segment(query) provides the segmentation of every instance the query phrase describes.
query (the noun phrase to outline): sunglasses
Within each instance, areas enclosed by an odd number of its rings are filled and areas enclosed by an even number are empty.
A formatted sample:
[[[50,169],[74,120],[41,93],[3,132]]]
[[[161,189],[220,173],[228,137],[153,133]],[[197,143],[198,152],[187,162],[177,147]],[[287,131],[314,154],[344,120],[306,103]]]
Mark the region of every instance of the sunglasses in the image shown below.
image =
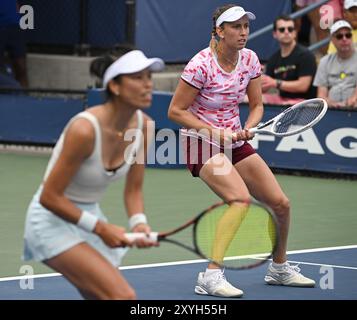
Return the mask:
[[[295,29],[296,28],[289,26],[291,27],[281,27],[276,29],[281,33],[284,33],[286,29],[287,29],[289,33],[293,32]]]
[[[340,40],[345,37],[347,39],[351,39],[352,37],[352,33],[339,33],[341,34],[336,34],[335,37],[337,40]]]

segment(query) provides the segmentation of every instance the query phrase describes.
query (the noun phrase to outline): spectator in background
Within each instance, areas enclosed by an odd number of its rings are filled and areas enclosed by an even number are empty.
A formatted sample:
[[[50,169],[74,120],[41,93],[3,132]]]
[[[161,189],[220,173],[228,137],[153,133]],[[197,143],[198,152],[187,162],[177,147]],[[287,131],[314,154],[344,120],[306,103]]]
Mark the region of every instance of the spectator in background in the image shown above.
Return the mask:
[[[318,7],[308,13],[307,14],[313,28],[317,41],[320,41],[328,37],[329,37],[329,33],[328,29],[322,29],[320,23],[321,19],[320,8],[322,7]],[[343,0],[329,0],[326,4],[332,8],[333,12],[333,21],[343,18],[342,17]],[[299,10],[303,8],[318,2],[321,0],[295,0],[296,9]],[[320,48],[320,54],[324,55],[327,51],[328,46],[323,46],[325,47]],[[300,25],[300,20],[296,23]]]
[[[344,19],[348,22],[349,22],[352,27],[352,33],[353,37],[352,37],[355,48],[357,47],[357,0],[345,0],[344,3],[344,9],[343,13]],[[334,53],[336,52],[336,48],[331,40],[329,46],[328,50],[328,54]]]
[[[20,17],[16,0],[1,0],[0,5],[0,86],[7,87],[28,87],[28,83],[26,67],[26,47],[22,32],[19,26]]]
[[[267,62],[265,74],[262,79],[263,102],[273,104],[293,104],[305,99],[316,97],[316,91],[312,86],[312,81],[316,71],[316,63],[314,55],[307,49],[296,42],[296,33],[294,20],[287,16],[283,15],[276,18],[274,22],[274,26],[273,37],[279,42],[280,48]],[[266,93],[270,89],[275,89],[279,90],[279,94]]]
[[[336,53],[330,54],[323,57],[320,62],[314,81],[314,86],[318,87],[318,97],[324,98],[328,102],[329,106],[338,107],[357,107],[357,53],[352,41],[352,27],[346,20],[339,20],[333,24],[330,31],[331,35],[331,40],[337,49]]]

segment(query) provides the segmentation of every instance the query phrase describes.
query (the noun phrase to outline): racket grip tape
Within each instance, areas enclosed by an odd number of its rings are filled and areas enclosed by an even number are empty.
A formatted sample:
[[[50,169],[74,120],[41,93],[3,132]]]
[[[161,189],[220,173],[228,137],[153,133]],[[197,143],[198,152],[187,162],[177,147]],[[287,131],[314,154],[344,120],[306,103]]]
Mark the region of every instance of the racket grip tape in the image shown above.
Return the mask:
[[[157,242],[158,240],[158,232],[152,232],[148,235],[144,233],[125,233],[125,235],[130,241],[134,241],[137,239],[144,239],[148,241]]]
[[[255,128],[251,128],[247,130],[251,133],[255,133],[259,130],[258,129],[256,126]]]

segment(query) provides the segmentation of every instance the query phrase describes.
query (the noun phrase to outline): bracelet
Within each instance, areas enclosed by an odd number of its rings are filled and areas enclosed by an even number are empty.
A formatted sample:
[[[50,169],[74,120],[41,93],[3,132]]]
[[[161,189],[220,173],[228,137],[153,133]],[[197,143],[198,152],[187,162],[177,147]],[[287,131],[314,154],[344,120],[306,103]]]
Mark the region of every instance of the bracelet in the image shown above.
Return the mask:
[[[93,232],[98,221],[98,218],[94,215],[87,211],[82,211],[80,218],[77,223],[78,226],[83,229],[89,232]]]
[[[142,223],[144,224],[148,224],[146,216],[144,213],[136,213],[130,217],[129,220],[129,228],[132,229],[137,225]]]

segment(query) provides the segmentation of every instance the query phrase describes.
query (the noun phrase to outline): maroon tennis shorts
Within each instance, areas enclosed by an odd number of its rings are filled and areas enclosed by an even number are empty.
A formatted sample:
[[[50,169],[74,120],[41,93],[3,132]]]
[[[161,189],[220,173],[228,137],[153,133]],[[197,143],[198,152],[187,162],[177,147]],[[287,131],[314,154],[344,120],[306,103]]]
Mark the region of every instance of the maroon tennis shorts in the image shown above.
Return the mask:
[[[256,153],[254,149],[250,144],[246,142],[240,147],[228,150],[211,144],[202,140],[203,139],[198,139],[195,144],[186,143],[186,165],[189,170],[194,177],[198,177],[200,171],[203,166],[210,158],[219,153],[224,153],[227,155],[232,155],[228,158],[230,158],[233,165],[253,154]]]

